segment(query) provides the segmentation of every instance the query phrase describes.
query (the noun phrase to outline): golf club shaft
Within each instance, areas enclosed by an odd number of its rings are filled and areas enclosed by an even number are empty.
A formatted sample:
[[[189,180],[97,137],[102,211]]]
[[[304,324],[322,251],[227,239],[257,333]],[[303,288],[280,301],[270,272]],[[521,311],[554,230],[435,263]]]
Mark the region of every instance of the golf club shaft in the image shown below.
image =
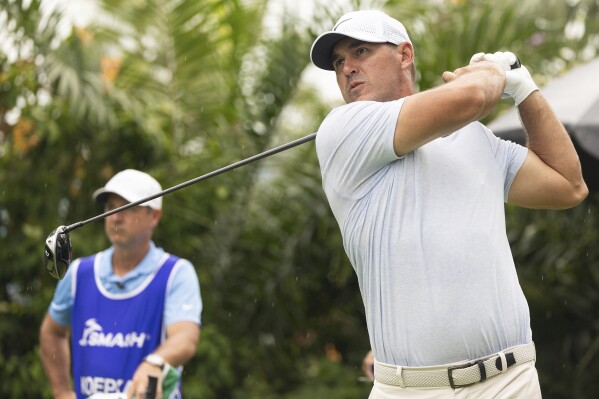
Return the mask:
[[[165,195],[201,181],[221,174],[237,168],[297,146],[315,139],[317,133],[313,133],[301,138],[290,142],[255,155],[216,170],[174,186],[151,196],[127,204],[86,220],[75,223],[68,226],[62,232],[67,233],[87,224],[144,203],[151,200]]]

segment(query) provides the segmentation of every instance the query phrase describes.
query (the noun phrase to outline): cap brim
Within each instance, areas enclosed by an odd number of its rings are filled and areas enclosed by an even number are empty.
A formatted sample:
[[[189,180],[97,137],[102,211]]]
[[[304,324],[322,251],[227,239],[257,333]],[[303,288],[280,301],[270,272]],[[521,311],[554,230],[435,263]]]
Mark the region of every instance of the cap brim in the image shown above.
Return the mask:
[[[108,190],[104,188],[97,189],[92,195],[93,200],[98,204],[104,204],[107,200],[108,194],[114,194],[121,197],[125,200],[130,203],[140,200],[139,198],[134,198],[124,193],[117,192],[112,190]],[[153,209],[160,210],[161,206],[155,203],[154,204],[155,198],[154,200],[150,200],[143,203],[139,206],[145,206],[149,207]]]
[[[114,194],[120,197],[129,202],[134,202],[134,200],[130,197],[128,198],[127,194],[117,192],[112,190],[107,190],[105,187],[98,189],[93,193],[92,197],[95,201],[96,203],[100,204],[104,204],[107,200],[108,195],[110,194]]]
[[[311,48],[311,59],[314,65],[325,70],[334,71],[334,68],[332,64],[332,51],[335,45],[344,38],[353,38],[357,40],[373,43],[383,43],[387,41],[372,35],[360,34],[353,35],[331,31],[330,31],[322,34],[316,39]]]
[[[95,191],[92,195],[92,197],[96,203],[101,204],[105,203],[107,199],[108,194],[112,194],[111,193],[115,194],[120,195],[111,191],[109,191],[104,188],[100,188]]]

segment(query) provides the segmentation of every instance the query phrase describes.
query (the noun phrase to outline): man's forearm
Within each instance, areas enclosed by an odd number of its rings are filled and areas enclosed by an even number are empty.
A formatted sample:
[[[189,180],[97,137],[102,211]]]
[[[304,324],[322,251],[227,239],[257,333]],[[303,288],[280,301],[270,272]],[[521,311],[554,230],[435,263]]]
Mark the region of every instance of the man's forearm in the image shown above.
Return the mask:
[[[537,91],[527,97],[518,107],[521,120],[525,129],[527,138],[527,145],[544,163],[564,177],[571,185],[574,192],[584,198],[589,192],[583,179],[580,161],[573,144],[566,130],[555,114],[542,94]]]
[[[180,322],[170,326],[167,330],[167,338],[154,352],[159,354],[170,364],[174,366],[183,365],[194,356],[199,340],[199,328],[195,323],[189,322]]]
[[[176,367],[185,364],[195,353],[199,337],[199,328],[196,323],[188,322],[178,322],[167,327],[167,338],[153,353],[157,354],[163,357],[167,363]],[[147,362],[142,362],[138,367],[133,376],[132,382],[127,393],[128,397],[142,394],[146,391],[148,382],[148,376],[156,376],[158,379],[158,384],[162,385],[162,378],[157,367]],[[161,388],[159,385],[158,389],[159,395],[161,392]]]
[[[54,396],[59,397],[64,394],[72,391],[70,372],[70,357],[68,340],[58,338],[51,335],[42,335],[40,342],[41,344],[41,359],[48,378],[50,382]]]
[[[435,139],[451,134],[470,123],[481,119],[488,115],[501,97],[502,91],[505,85],[505,74],[498,66],[485,62],[459,68],[452,72],[444,72],[443,79],[448,83],[407,97],[398,116],[394,138],[394,149],[397,156],[407,154]]]
[[[71,384],[70,367],[71,362],[70,357],[70,350],[68,329],[57,324],[46,314],[40,329],[40,354],[41,360],[52,388],[53,394],[55,398],[74,398],[74,392]]]

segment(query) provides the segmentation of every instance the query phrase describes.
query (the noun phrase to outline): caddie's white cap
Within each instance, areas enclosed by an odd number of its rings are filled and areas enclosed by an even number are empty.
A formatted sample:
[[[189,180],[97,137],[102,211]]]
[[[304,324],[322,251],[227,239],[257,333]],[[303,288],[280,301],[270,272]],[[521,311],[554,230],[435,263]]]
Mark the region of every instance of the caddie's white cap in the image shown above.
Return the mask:
[[[341,40],[347,37],[353,38],[361,41],[373,43],[390,43],[398,45],[404,42],[411,42],[403,24],[380,11],[374,10],[363,10],[348,13],[342,16],[337,22],[332,31],[325,32],[319,36],[314,42],[311,49],[311,61],[318,67],[325,70],[334,70],[331,59],[333,47]]]
[[[126,169],[116,174],[107,182],[105,186],[97,190],[93,194],[93,199],[100,204],[106,201],[106,197],[110,192],[120,196],[131,203],[156,194],[162,191],[161,186],[158,181],[148,174],[134,169]],[[144,203],[140,206],[147,206],[160,211],[162,204],[162,198],[158,197]]]

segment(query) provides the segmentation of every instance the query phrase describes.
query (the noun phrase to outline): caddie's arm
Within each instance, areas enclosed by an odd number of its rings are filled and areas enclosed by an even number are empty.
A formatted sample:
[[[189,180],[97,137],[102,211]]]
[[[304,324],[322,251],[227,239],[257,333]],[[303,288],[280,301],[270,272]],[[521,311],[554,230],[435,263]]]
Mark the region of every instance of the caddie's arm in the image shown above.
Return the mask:
[[[47,376],[50,382],[54,398],[59,399],[75,399],[75,393],[72,387],[70,372],[70,358],[69,329],[56,323],[47,313],[40,328],[40,356]]]
[[[500,99],[505,85],[505,72],[495,64],[486,62],[479,62],[456,70],[452,72],[444,72],[443,78],[447,84],[409,96],[405,100],[399,115],[394,137],[394,150],[398,156],[408,153],[437,138],[450,134],[472,122],[480,120],[489,114]]]
[[[517,174],[511,187],[508,198],[508,202],[530,208],[566,209],[577,205],[587,197],[588,189],[583,179],[580,161],[570,137],[544,97],[539,91],[535,91],[519,104],[518,108],[523,126],[527,135],[527,145],[529,149],[529,153],[523,165]]]
[[[165,340],[153,353],[163,358],[165,362],[174,367],[183,365],[192,358],[195,353],[200,336],[199,326],[196,323],[187,321],[171,323],[167,328]],[[148,362],[142,362],[138,367],[134,374],[131,385],[127,393],[128,398],[132,398],[133,396],[144,397],[148,383],[148,376],[154,376],[158,378],[157,389],[157,397],[162,397],[162,374],[160,368]]]

